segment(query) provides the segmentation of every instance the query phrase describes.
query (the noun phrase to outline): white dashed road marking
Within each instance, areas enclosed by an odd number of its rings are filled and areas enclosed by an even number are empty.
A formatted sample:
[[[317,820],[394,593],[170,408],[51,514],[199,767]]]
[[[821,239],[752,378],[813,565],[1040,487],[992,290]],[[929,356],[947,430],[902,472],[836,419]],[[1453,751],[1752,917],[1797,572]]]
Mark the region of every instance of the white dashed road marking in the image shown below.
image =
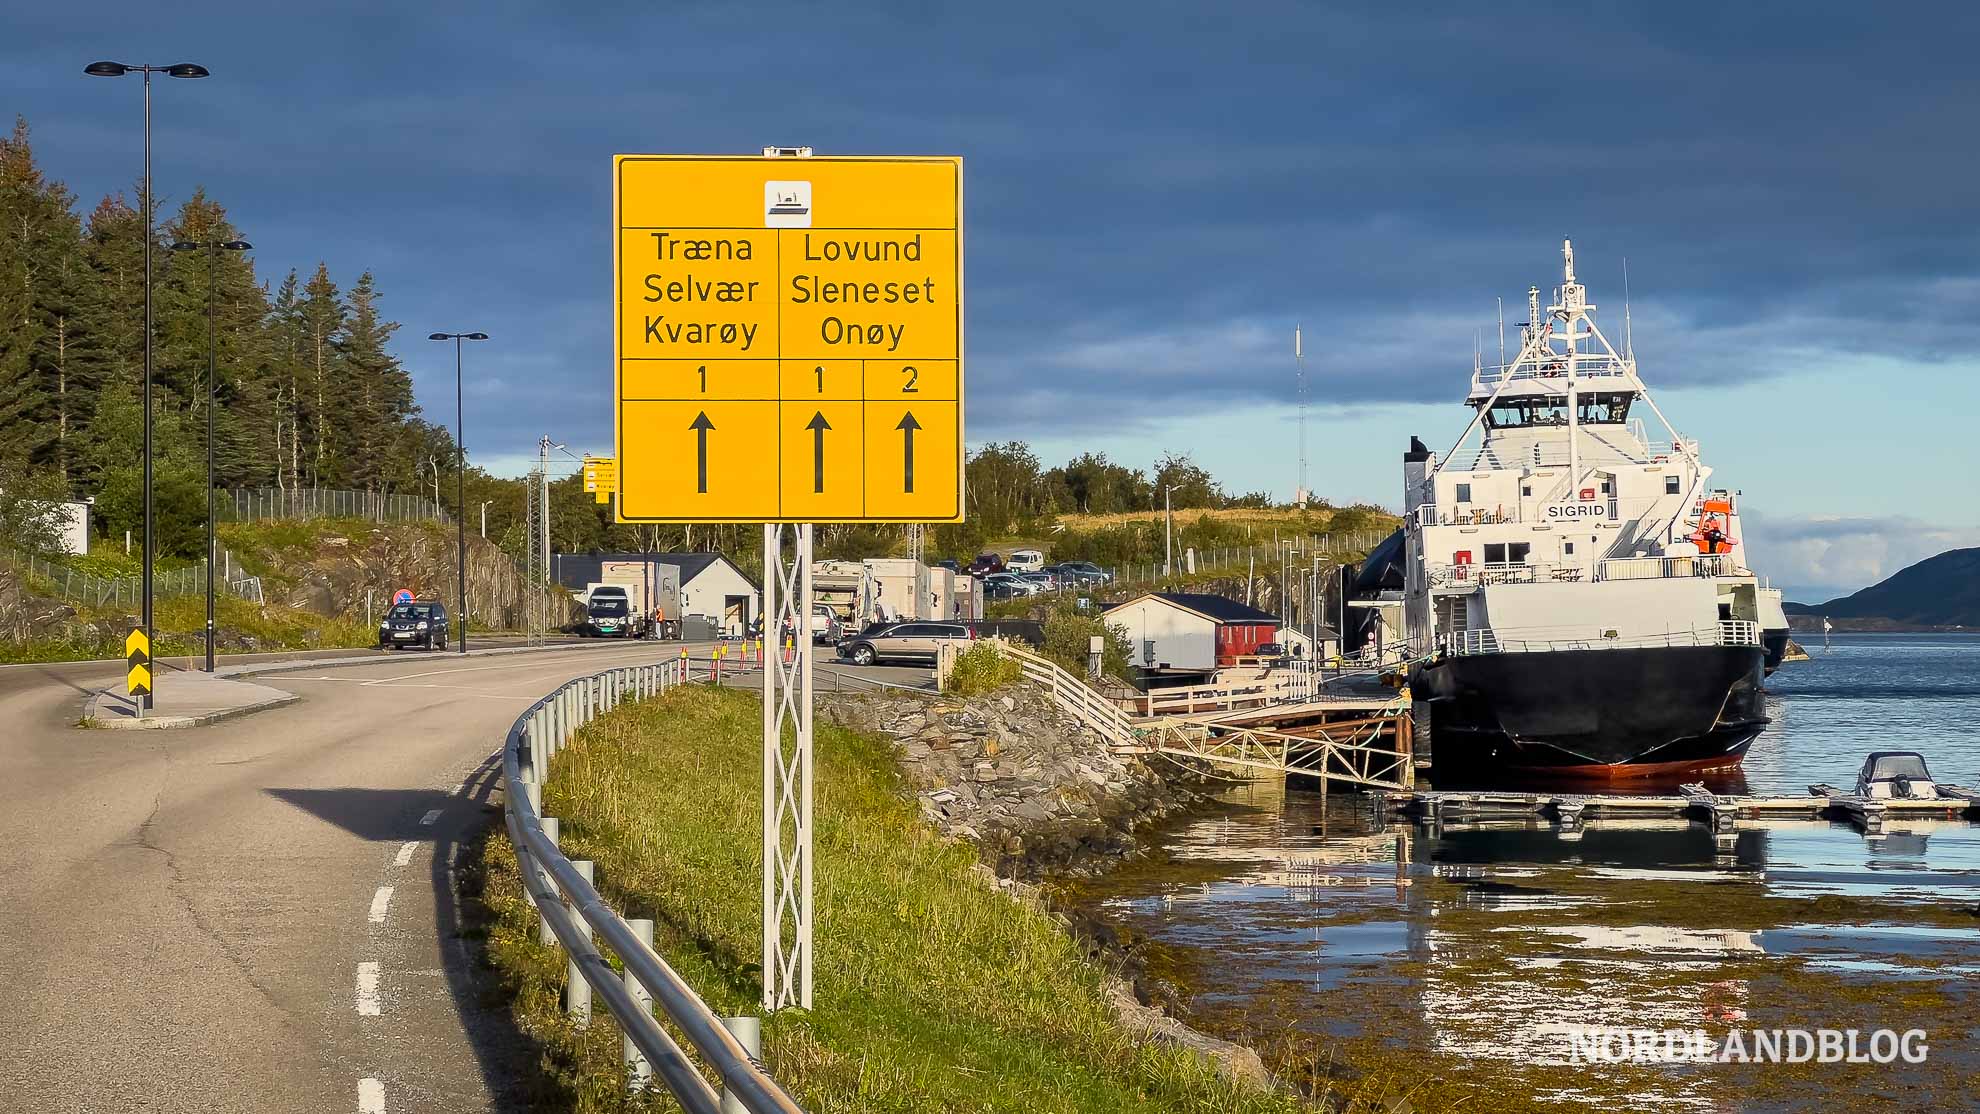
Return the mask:
[[[384,886],[377,890],[371,903],[369,911],[369,922],[375,924],[382,924],[386,918],[388,906],[394,890],[392,886]]]
[[[405,867],[409,864],[418,846],[418,841],[406,841],[401,846],[394,860],[394,865],[398,867]]]
[[[424,826],[430,826],[434,824],[442,814],[443,810],[439,809],[434,809],[427,812],[422,818],[420,822]]]
[[[381,1008],[379,993],[380,964],[376,962],[368,961],[358,964],[355,1001],[357,1013],[361,1016],[373,1017],[381,1015]]]
[[[360,1114],[384,1114],[386,1108],[384,1087],[381,1081],[375,1078],[367,1077],[359,1081],[357,1095],[357,1108]]]

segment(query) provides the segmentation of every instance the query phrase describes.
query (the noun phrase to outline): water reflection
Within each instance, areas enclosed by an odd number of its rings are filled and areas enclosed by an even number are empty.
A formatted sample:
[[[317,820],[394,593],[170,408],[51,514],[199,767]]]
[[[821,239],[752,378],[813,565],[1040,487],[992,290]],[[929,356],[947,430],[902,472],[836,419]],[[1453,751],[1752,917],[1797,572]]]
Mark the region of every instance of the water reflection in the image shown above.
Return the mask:
[[[1971,974],[1980,968],[1980,924],[1904,923],[1912,911],[1928,920],[1980,894],[1980,828],[1957,822],[1905,823],[1874,839],[1843,825],[1796,822],[1745,823],[1729,833],[1658,821],[1592,822],[1577,833],[1525,821],[1452,825],[1433,831],[1371,815],[1340,794],[1328,799],[1263,783],[1230,791],[1220,812],[1180,823],[1162,837],[1176,882],[1158,868],[1101,880],[1092,896],[1101,909],[1141,933],[1201,958],[1188,977],[1197,1013],[1215,1028],[1261,1040],[1293,1028],[1322,1042],[1369,1041],[1391,1050],[1435,1055],[1448,1065],[1496,1064],[1495,1075],[1562,1102],[1742,1110],[1755,1086],[1788,1109],[1821,1096],[1816,1077],[1761,1076],[1716,1065],[1627,1065],[1585,1069],[1570,1063],[1565,1026],[1598,1024],[1634,1029],[1722,1029],[1728,1025],[1829,1027],[1920,1023],[1919,1009],[1939,1032],[1932,1063],[1903,1071],[1980,1072],[1972,1036],[1980,1027]],[[1931,997],[1911,1001],[1909,1019],[1892,1013],[1885,992],[1899,982]],[[1835,914],[1879,918],[1851,925]]]

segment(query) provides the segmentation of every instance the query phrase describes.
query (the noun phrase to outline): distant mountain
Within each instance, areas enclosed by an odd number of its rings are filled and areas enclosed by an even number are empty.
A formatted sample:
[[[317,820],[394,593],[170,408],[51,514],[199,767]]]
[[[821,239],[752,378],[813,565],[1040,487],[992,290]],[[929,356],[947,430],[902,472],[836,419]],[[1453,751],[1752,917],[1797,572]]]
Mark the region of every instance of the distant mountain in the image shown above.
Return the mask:
[[[1903,569],[1881,582],[1852,594],[1820,604],[1786,603],[1783,608],[1791,615],[1826,616],[1835,620],[1857,620],[1863,626],[1961,627],[1980,628],[1980,547],[1949,550]]]

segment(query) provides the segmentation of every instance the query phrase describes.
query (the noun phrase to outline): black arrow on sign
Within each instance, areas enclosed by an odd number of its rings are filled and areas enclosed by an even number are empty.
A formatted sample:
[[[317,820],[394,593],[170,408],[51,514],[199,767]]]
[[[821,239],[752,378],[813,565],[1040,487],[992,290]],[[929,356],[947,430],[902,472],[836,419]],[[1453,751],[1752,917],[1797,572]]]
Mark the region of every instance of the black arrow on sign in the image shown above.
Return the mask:
[[[820,412],[815,413],[814,418],[804,427],[814,432],[814,493],[822,493],[824,477],[824,432],[832,428]]]
[[[904,493],[914,493],[914,432],[921,428],[910,410],[896,427],[904,433]]]
[[[708,457],[708,431],[715,428],[705,413],[701,411],[689,427],[697,432],[698,452],[697,477],[697,493],[707,493]]]

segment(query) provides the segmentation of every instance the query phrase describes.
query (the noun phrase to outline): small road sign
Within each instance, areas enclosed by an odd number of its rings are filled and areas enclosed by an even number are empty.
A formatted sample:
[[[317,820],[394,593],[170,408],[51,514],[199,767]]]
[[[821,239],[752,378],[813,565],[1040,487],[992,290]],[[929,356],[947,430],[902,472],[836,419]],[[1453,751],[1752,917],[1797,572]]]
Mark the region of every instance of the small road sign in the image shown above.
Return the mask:
[[[610,502],[611,496],[618,488],[617,462],[612,458],[600,458],[588,456],[584,458],[582,473],[584,491],[594,494],[596,502],[601,504]]]
[[[127,637],[125,644],[125,652],[127,663],[127,693],[133,697],[149,697],[153,691],[152,664],[149,639],[143,629],[133,629]]]
[[[414,601],[414,593],[410,590],[402,588],[394,592],[392,596],[392,603],[396,605],[410,603]]]
[[[960,158],[884,158],[619,155],[614,163],[615,425],[619,522],[961,521],[963,515],[963,278]]]

